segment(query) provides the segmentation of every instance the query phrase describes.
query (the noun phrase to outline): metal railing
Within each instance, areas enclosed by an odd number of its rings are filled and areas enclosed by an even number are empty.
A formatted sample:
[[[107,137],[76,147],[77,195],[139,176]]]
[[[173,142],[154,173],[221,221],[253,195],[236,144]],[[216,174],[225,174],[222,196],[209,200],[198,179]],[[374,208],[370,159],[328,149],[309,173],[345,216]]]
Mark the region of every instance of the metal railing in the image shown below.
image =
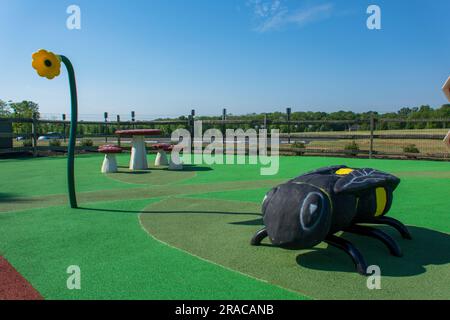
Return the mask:
[[[270,134],[271,129],[280,129],[280,150],[281,154],[302,155],[312,155],[355,156],[374,158],[384,158],[437,159],[450,160],[450,151],[445,145],[443,140],[450,128],[450,119],[383,119],[372,115],[369,119],[357,120],[289,120],[285,119],[275,120],[265,118],[245,119],[227,119],[225,114],[221,119],[208,119],[202,120],[203,131],[213,127],[225,133],[226,129],[247,128],[261,129],[266,128]],[[65,152],[67,133],[70,127],[70,122],[62,120],[42,120],[34,118],[0,118],[0,128],[11,127],[11,131],[1,129],[0,136],[0,153],[19,152],[31,152],[35,155],[43,151]],[[189,116],[182,120],[126,121],[121,121],[118,115],[116,121],[79,121],[77,137],[77,149],[89,151],[95,150],[98,145],[106,143],[116,143],[127,148],[129,141],[114,134],[115,130],[134,128],[160,128],[164,133],[160,136],[152,137],[151,141],[170,141],[170,133],[177,128],[184,128],[193,133],[195,114],[194,110]],[[62,137],[59,144],[51,143],[52,140],[40,141],[39,137],[45,135],[50,129],[60,133]],[[93,146],[83,144],[83,139],[89,139],[93,142]],[[336,126],[340,130],[332,131],[326,128]],[[22,140],[18,141],[19,136]]]

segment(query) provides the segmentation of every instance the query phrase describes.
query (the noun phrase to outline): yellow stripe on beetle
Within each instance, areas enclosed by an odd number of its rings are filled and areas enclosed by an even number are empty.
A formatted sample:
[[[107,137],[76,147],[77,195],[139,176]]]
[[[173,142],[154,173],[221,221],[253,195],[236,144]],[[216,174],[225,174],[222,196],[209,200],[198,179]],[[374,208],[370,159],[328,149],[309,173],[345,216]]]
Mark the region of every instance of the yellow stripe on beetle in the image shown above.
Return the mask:
[[[387,201],[387,194],[386,190],[382,187],[378,187],[375,191],[376,193],[376,209],[375,216],[377,217],[382,215],[386,207]]]

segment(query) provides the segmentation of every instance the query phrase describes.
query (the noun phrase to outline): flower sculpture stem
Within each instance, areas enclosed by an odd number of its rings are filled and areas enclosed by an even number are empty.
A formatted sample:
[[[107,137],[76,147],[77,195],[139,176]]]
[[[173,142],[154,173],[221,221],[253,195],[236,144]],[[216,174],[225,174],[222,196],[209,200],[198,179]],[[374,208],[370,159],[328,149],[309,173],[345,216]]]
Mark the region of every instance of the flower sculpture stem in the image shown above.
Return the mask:
[[[75,189],[74,164],[75,151],[77,127],[78,110],[77,93],[74,69],[72,64],[68,58],[62,55],[58,55],[43,49],[42,49],[32,54],[32,66],[37,72],[39,76],[44,77],[50,80],[60,75],[61,62],[65,65],[68,72],[71,98],[71,121],[69,142],[68,151],[68,155],[67,176],[70,205],[73,208],[78,208]]]
[[[68,150],[67,175],[69,198],[71,208],[78,208],[75,189],[74,163],[76,140],[77,129],[78,109],[77,92],[75,76],[74,70],[72,64],[68,58],[62,55],[60,55],[61,60],[67,68],[69,80],[71,99],[71,120],[69,141]]]

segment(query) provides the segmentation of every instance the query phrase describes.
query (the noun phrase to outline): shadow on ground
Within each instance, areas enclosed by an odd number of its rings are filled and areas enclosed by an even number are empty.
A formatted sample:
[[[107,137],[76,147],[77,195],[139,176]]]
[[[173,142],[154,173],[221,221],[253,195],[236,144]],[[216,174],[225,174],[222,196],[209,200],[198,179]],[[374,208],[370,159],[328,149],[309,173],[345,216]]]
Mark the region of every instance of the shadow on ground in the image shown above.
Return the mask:
[[[4,203],[23,202],[28,202],[33,201],[32,199],[28,199],[23,197],[21,197],[15,194],[9,193],[0,193],[0,203]]]
[[[398,277],[417,275],[426,272],[426,266],[431,265],[442,265],[450,263],[450,235],[424,228],[408,226],[408,228],[413,236],[413,240],[402,239],[394,230],[387,227],[375,227],[389,234],[395,239],[402,249],[403,253],[403,257],[396,257],[391,255],[386,247],[377,240],[365,237],[347,233],[343,233],[342,237],[351,242],[360,250],[369,265],[380,265],[382,275]],[[300,253],[297,257],[297,263],[306,268],[324,271],[333,271],[354,273],[355,269],[350,258],[346,253],[333,247],[329,246],[326,248],[314,248],[306,253]],[[237,225],[263,225],[262,219],[250,220],[230,223]],[[261,247],[269,247],[281,250],[295,250],[297,249],[285,248],[281,249],[268,243],[261,243]]]
[[[197,214],[197,213],[204,214],[210,214],[231,215],[260,215],[259,213],[239,212],[220,211],[204,210],[163,210],[165,211],[158,210],[147,210],[135,211],[131,210],[109,209],[97,208],[79,207],[78,209],[94,211],[102,212],[123,213],[147,213],[170,214],[190,214],[188,213]]]
[[[155,167],[152,166],[145,170],[141,170],[131,171],[128,166],[118,166],[119,169],[126,169],[124,170],[120,170],[119,173],[134,174],[143,174],[150,173],[153,171],[170,171],[167,166]],[[191,172],[211,171],[213,170],[212,168],[207,166],[188,165],[184,164],[186,165],[183,165],[183,170],[179,170],[179,172],[184,172],[182,171]]]
[[[409,226],[408,228],[412,234],[413,240],[406,240],[397,235],[386,227],[380,228],[394,237],[403,250],[403,257],[395,257],[390,255],[386,247],[377,240],[351,234],[343,234],[344,238],[352,242],[361,252],[365,258],[368,265],[377,265],[381,268],[381,272],[383,276],[404,277],[425,273],[427,270],[426,266],[435,265],[442,265],[450,263],[450,235],[432,230],[419,227],[413,227]],[[316,248],[312,251],[297,256],[297,263],[301,266],[312,269],[325,271],[356,272],[350,258],[342,251],[330,246],[325,249]]]
[[[248,226],[261,225],[261,226],[263,225],[263,221],[262,218],[257,218],[259,219],[246,220],[248,221],[231,222],[230,224],[237,225],[243,225]],[[256,215],[262,216],[261,215],[260,213],[259,213],[254,215]]]
[[[181,171],[211,171],[214,170],[210,167],[205,166],[189,165],[183,165],[183,170]]]

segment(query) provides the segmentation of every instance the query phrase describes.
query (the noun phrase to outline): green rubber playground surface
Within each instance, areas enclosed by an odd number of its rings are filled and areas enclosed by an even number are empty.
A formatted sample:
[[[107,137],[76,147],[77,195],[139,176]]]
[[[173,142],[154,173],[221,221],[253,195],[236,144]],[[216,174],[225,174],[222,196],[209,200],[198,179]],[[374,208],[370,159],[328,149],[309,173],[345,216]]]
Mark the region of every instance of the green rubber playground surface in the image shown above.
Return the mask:
[[[76,157],[76,183],[80,209],[70,209],[67,204],[66,189],[66,159],[61,157],[0,160],[0,253],[47,299],[450,299],[450,162],[382,160],[306,157],[280,157],[280,171],[275,176],[260,176],[260,165],[190,165],[179,173],[157,168],[132,173],[127,168],[128,154],[118,156],[120,173],[105,175],[100,173],[102,155],[85,155]],[[286,180],[317,167],[342,164],[354,167],[372,167],[398,175],[403,180],[394,194],[394,204],[389,214],[409,226],[414,240],[405,240],[387,227],[380,227],[395,238],[403,249],[404,257],[394,258],[380,242],[366,237],[341,234],[359,248],[369,264],[376,264],[382,269],[381,290],[369,290],[366,284],[367,278],[356,274],[350,258],[342,252],[323,243],[310,250],[290,250],[273,247],[266,241],[259,247],[250,246],[249,241],[255,231],[261,228],[260,203],[268,189]],[[67,290],[67,270],[73,264],[81,268],[81,290]],[[155,158],[149,155],[149,164]]]

